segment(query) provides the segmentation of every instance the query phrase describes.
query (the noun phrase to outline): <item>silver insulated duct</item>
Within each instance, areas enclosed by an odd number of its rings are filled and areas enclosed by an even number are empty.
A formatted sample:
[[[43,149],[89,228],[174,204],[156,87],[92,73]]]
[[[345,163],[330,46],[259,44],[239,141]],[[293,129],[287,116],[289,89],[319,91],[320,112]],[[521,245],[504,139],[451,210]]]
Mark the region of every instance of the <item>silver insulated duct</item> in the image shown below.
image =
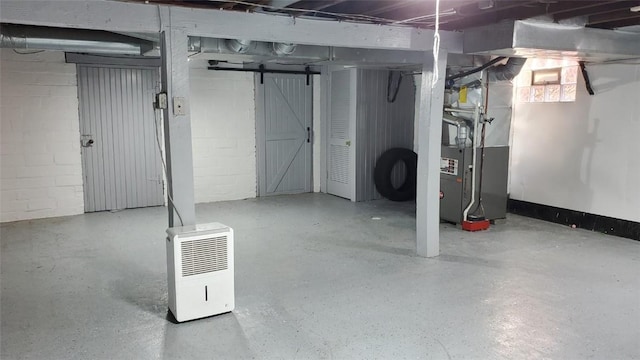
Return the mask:
[[[605,30],[573,25],[565,25],[533,20],[520,20],[516,21],[507,21],[495,24],[464,30],[463,47],[465,54],[471,54],[529,58],[530,57],[561,58],[579,61],[601,62],[610,60],[627,59],[640,57],[640,33],[612,30]]]
[[[488,69],[488,77],[489,81],[510,81],[514,79],[520,72],[524,65],[527,59],[524,58],[510,57],[504,65],[499,65],[492,67]]]
[[[101,31],[42,27],[3,24],[0,28],[0,47],[5,48],[22,49],[49,50],[103,54],[140,55],[154,48],[153,42],[113,33]]]
[[[236,53],[243,54],[247,53],[250,49],[256,48],[254,42],[250,40],[238,39],[226,39],[225,44],[228,49]]]

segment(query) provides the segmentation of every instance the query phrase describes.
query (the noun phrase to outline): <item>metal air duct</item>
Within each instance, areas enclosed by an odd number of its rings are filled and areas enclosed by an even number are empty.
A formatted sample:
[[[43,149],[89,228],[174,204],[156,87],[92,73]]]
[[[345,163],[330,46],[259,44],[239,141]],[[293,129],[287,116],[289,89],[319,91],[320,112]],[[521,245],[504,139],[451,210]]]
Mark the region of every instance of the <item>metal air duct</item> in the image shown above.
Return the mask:
[[[250,50],[255,47],[255,46],[254,42],[250,40],[238,39],[226,39],[225,42],[226,47],[230,50],[236,53],[243,54],[247,53]]]
[[[273,43],[273,49],[276,54],[279,55],[283,56],[290,55],[294,52],[296,48],[296,44],[288,43]]]
[[[0,28],[0,47],[5,48],[42,50],[48,50],[105,54],[140,55],[152,49],[154,45],[152,42],[112,33],[100,31],[56,28],[16,25],[3,24]]]
[[[504,65],[499,65],[492,67],[487,70],[488,76],[489,81],[510,81],[514,79],[519,73],[523,67],[527,59],[524,58],[510,57]]]
[[[572,25],[565,25],[533,20],[519,20],[517,21],[507,21],[499,23],[465,30],[463,38],[463,51],[467,54],[489,55],[511,57],[537,57],[569,59],[579,61],[599,62],[611,60],[627,59],[640,57],[640,33],[629,32],[616,30],[605,30]]]

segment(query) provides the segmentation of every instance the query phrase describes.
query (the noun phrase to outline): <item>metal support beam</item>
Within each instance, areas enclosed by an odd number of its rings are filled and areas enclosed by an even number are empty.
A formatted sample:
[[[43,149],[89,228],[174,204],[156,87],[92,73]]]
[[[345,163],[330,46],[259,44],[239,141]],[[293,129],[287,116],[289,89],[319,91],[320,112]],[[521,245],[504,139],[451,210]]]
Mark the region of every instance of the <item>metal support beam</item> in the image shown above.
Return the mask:
[[[426,58],[422,69],[420,110],[417,129],[418,135],[418,155],[417,178],[416,217],[417,255],[427,257],[434,257],[439,255],[439,224],[440,220],[439,207],[441,139],[444,98],[444,89],[447,59],[447,53],[441,49],[438,60],[438,79],[434,87],[432,87],[433,67],[432,52],[426,52]]]
[[[187,50],[188,36],[184,31],[167,26],[161,34],[162,68],[162,91],[167,94],[167,107],[163,111],[167,174],[167,190],[169,197],[169,227],[195,224],[194,185],[192,147],[192,138],[188,98],[189,94],[189,71],[187,59]]]

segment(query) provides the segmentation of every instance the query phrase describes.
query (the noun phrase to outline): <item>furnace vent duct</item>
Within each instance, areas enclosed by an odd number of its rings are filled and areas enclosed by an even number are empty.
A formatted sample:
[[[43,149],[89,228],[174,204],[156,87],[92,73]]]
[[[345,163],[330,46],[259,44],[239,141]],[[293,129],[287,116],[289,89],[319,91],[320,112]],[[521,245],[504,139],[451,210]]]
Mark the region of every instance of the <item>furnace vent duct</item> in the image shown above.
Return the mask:
[[[448,82],[477,73],[488,68],[488,77],[489,81],[510,81],[517,76],[523,67],[526,61],[526,58],[519,58],[513,57],[508,59],[505,65],[493,66],[493,65],[505,59],[503,57],[498,57],[478,67],[465,72],[451,75],[446,78]],[[470,84],[466,85],[470,87]]]
[[[469,54],[514,57],[540,57],[593,62],[600,62],[619,59],[630,59],[640,57],[640,33],[627,31],[598,29],[572,25],[566,25],[533,20],[504,21],[504,22],[473,28],[465,29],[463,40],[464,53]]]
[[[226,39],[225,42],[226,47],[230,50],[237,53],[242,54],[246,53],[250,50],[255,47],[255,43],[254,42],[250,40],[236,39]]]
[[[273,43],[273,49],[276,54],[281,56],[286,55],[290,55],[294,52],[296,48],[296,44],[288,43]]]
[[[510,57],[504,65],[500,65],[492,67],[488,69],[488,81],[510,81],[514,79],[520,72],[524,65],[527,59],[526,58]]]
[[[443,122],[451,125],[456,126],[457,130],[456,140],[456,144],[460,149],[465,148],[468,136],[469,129],[467,128],[465,120],[454,116],[444,112],[443,117]]]

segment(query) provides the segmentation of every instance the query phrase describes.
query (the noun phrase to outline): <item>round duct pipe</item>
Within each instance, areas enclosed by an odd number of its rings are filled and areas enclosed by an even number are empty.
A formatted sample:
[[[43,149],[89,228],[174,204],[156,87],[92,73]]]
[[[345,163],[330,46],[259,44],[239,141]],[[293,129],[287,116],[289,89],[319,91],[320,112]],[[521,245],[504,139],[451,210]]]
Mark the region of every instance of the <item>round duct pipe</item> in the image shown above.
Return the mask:
[[[274,52],[278,55],[290,55],[294,52],[296,48],[296,44],[288,43],[273,43],[273,48]]]
[[[493,67],[489,69],[488,73],[488,77],[490,81],[510,81],[514,79],[519,73],[523,67],[527,59],[525,58],[510,57],[507,61],[506,64]]]
[[[247,52],[253,47],[254,47],[254,42],[250,40],[236,39],[226,39],[225,42],[226,47],[230,50],[237,53],[243,54]]]

